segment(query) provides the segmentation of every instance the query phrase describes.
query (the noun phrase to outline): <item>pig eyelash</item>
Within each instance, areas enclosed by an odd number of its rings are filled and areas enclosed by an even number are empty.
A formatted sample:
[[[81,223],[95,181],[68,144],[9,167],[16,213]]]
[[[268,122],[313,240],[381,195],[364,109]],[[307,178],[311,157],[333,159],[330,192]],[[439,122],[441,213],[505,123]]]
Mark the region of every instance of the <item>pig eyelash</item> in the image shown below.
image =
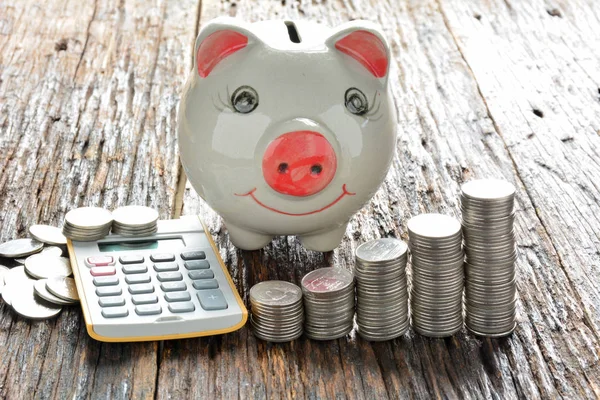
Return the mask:
[[[379,113],[379,112],[381,104],[381,101],[376,101],[378,98],[378,91],[376,91],[373,97],[373,99],[371,103],[371,108],[370,106],[369,110],[362,116],[371,121],[376,121],[380,119],[382,115],[383,114],[379,114],[376,118],[371,118],[375,116]]]
[[[227,109],[232,112],[234,111],[229,104],[228,104],[222,100],[220,92],[219,94],[218,92],[217,97],[213,97],[213,105],[218,111],[222,112],[226,109]]]

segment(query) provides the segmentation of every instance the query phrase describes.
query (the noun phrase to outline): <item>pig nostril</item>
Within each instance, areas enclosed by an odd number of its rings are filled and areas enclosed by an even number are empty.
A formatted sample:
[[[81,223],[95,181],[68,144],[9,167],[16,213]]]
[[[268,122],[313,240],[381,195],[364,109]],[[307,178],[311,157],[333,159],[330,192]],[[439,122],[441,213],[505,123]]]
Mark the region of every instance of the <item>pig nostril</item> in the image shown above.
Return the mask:
[[[278,167],[278,172],[282,174],[285,174],[287,172],[288,168],[288,164],[286,163],[280,163]]]
[[[318,164],[316,164],[311,167],[311,174],[314,175],[319,175],[322,171],[322,166]]]

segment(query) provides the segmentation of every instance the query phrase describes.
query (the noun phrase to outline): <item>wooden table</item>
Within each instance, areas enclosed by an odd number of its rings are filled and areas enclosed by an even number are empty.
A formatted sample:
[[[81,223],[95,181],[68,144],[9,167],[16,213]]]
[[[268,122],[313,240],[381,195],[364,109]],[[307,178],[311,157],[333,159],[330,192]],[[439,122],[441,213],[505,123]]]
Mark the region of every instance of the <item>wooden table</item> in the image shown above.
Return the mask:
[[[252,284],[272,278],[298,282],[307,271],[326,266],[352,267],[353,250],[362,242],[385,235],[407,239],[406,219],[423,212],[459,213],[457,196],[461,182],[477,177],[503,177],[518,186],[516,231],[519,247],[519,326],[511,337],[500,340],[478,339],[464,331],[452,338],[433,340],[411,333],[395,341],[371,344],[355,336],[325,343],[303,339],[280,345],[257,341],[247,328],[224,336],[162,342],[111,344],[96,342],[88,336],[78,307],[67,308],[54,320],[33,323],[0,306],[0,398],[345,398],[600,398],[600,22],[600,4],[594,0],[283,0],[279,1],[197,0],[47,0],[2,0],[0,6],[0,241],[26,236],[26,228],[35,222],[59,225],[68,209],[89,204],[111,208],[127,204],[146,204],[159,209],[163,218],[200,212],[209,223],[215,240],[245,301]],[[330,254],[306,252],[294,237],[280,237],[262,251],[244,252],[234,249],[218,217],[193,193],[177,161],[176,114],[182,84],[191,67],[193,43],[199,27],[214,16],[230,14],[252,21],[269,18],[313,19],[333,25],[361,17],[380,22],[393,48],[391,80],[398,110],[400,133],[395,161],[385,183],[371,202],[353,218],[342,246]]]

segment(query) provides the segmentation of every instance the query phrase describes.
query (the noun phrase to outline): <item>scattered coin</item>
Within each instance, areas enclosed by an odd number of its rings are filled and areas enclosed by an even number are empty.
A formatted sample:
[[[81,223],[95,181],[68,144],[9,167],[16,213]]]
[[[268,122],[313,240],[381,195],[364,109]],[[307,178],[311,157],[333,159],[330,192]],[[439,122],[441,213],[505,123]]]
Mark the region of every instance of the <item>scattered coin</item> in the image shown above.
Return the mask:
[[[54,295],[48,291],[46,286],[47,282],[47,279],[42,279],[34,282],[34,291],[36,295],[49,302],[54,304],[61,305],[69,305],[77,303],[76,301],[66,300],[60,298]]]
[[[514,200],[516,191],[514,186],[506,181],[494,179],[472,180],[464,184],[461,191],[462,228],[464,233],[466,258],[465,271],[465,294],[466,326],[472,332],[480,336],[495,337],[506,336],[513,332],[516,326],[516,275],[515,262],[517,258],[513,228],[514,220]]]
[[[35,253],[37,254],[41,254],[54,255],[60,258],[63,254],[67,253],[60,247],[54,246],[47,246],[42,249],[40,253]],[[25,264],[27,258],[19,258],[15,259],[15,261],[23,265]]]
[[[383,238],[361,244],[356,250],[354,273],[356,280],[356,319],[359,334],[363,339],[371,341],[379,341],[390,340],[403,335],[408,329],[410,324],[408,310],[408,290],[406,274],[406,267],[408,256],[408,246],[400,240],[392,238]]]
[[[66,245],[66,237],[62,233],[60,228],[52,226],[36,224],[29,227],[29,232],[32,237],[37,240],[44,243],[51,245]]]
[[[460,222],[454,218],[440,214],[422,214],[410,219],[407,224],[409,233],[409,246],[411,253],[412,272],[411,289],[411,314],[413,327],[416,332],[426,336],[437,337],[451,336],[462,328],[463,322],[463,305],[462,301],[464,284],[464,255],[462,247],[462,236]]]
[[[303,332],[303,327],[304,313],[302,299],[302,292],[300,288],[292,283],[281,281],[265,281],[255,285],[250,289],[251,316],[250,320],[254,335],[258,338],[266,341],[277,342],[284,342],[293,340],[299,338]]]
[[[11,305],[12,309],[20,315],[26,318],[38,320],[51,318],[57,315],[62,309],[60,306],[36,299],[34,291],[34,282],[27,280],[22,280],[15,284],[13,283],[16,290],[12,292]]]
[[[2,290],[2,296],[5,303],[11,305],[14,293],[18,291],[20,287],[20,282],[25,281],[29,281],[33,282],[33,279],[28,276],[25,272],[24,266],[17,266],[4,273],[4,287]]]
[[[0,244],[0,256],[8,258],[19,258],[27,256],[41,251],[43,247],[43,243],[33,239],[26,238],[22,239],[17,239],[13,240]]]
[[[25,268],[26,272],[33,277],[39,279],[44,279],[58,277],[66,277],[72,274],[72,271],[69,259],[64,257],[59,257],[52,255],[40,254],[36,254],[26,258]]]
[[[315,270],[305,275],[302,280],[301,284],[304,302],[305,317],[304,332],[308,338],[318,340],[332,340],[345,336],[353,330],[355,302],[354,278],[351,272],[341,268],[328,267]]]
[[[51,278],[47,280],[46,285],[47,290],[52,294],[64,300],[73,301],[79,301],[79,298],[75,282],[73,278],[63,277],[57,277],[55,278]]]

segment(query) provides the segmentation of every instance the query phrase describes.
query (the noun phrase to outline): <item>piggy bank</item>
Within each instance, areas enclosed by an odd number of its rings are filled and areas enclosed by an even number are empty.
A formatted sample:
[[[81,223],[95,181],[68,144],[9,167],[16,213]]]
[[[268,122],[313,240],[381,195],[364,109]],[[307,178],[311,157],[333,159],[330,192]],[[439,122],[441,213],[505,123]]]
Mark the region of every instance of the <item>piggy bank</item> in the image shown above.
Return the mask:
[[[218,18],[205,25],[196,40],[193,69],[184,87],[178,115],[178,140],[182,165],[194,189],[223,219],[233,244],[241,249],[252,250],[264,247],[277,235],[297,235],[305,248],[320,251],[330,251],[340,244],[351,216],[370,200],[384,179],[394,154],[396,135],[395,109],[388,85],[390,50],[378,27],[366,21],[353,21],[333,28],[307,21],[267,21],[248,23],[230,18]]]

